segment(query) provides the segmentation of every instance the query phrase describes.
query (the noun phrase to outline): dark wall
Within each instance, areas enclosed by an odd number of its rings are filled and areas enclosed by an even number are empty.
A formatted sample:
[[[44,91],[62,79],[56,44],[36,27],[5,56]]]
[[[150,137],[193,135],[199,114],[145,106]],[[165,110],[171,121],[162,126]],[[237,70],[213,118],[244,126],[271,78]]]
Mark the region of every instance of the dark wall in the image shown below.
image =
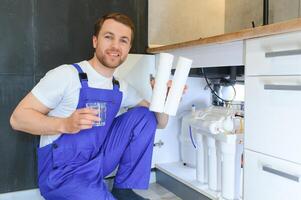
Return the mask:
[[[145,53],[147,45],[147,26],[148,7],[147,0],[111,0],[111,1],[99,0],[1,0],[0,9],[0,120],[0,193],[8,192],[33,188],[37,187],[35,147],[38,145],[38,137],[23,133],[18,133],[10,128],[9,122],[9,118],[13,110],[17,104],[31,89],[38,80],[50,69],[62,64],[77,62],[92,57],[93,53],[92,44],[92,39],[93,25],[96,19],[109,12],[117,11],[129,15],[133,20],[136,26],[135,40],[131,52],[134,53]]]

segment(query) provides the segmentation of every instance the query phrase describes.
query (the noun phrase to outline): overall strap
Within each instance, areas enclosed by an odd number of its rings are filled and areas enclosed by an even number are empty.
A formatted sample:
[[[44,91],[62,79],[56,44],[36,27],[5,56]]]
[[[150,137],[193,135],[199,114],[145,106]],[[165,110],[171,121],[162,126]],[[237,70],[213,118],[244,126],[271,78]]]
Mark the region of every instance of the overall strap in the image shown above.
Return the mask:
[[[120,85],[119,81],[115,79],[114,75],[112,81],[113,85],[113,89],[115,89],[119,90],[120,86]]]
[[[79,78],[81,83],[82,88],[87,88],[88,86],[88,79],[87,74],[83,72],[80,66],[76,63],[72,64],[77,70],[79,74]]]

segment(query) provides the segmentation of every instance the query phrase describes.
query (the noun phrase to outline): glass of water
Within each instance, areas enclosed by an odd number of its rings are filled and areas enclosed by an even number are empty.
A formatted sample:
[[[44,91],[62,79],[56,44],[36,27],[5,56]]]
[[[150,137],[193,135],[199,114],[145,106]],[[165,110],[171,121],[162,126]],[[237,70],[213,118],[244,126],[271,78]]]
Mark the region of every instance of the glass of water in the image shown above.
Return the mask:
[[[94,123],[93,126],[104,126],[106,121],[106,103],[104,102],[88,102],[87,104],[86,102],[86,107],[88,108],[97,110],[98,112],[97,116],[101,119],[100,120]]]

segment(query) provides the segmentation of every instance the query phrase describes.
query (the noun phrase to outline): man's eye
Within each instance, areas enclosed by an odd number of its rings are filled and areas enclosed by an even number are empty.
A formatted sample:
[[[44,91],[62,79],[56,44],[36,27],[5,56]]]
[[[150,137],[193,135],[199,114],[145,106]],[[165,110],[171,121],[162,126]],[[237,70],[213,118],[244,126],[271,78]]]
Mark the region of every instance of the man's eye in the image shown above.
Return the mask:
[[[128,44],[128,40],[124,40],[126,39],[120,41],[123,42],[121,43]]]
[[[113,37],[109,35],[105,36],[106,39],[112,39]]]

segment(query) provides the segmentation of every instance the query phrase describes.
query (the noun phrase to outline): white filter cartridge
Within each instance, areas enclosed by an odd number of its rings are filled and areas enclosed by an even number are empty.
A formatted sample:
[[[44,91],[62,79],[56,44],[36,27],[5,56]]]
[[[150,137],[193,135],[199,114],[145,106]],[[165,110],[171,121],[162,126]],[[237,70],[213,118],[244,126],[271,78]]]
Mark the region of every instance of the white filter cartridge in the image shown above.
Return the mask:
[[[169,114],[167,115],[175,116],[181,99],[185,85],[189,73],[190,67],[191,69],[192,60],[183,57],[179,57],[175,73],[169,93],[167,97],[166,103],[164,109],[164,113]]]
[[[222,197],[226,199],[239,199],[240,193],[240,188],[241,182],[240,182],[242,174],[241,173],[241,157],[243,153],[243,145],[241,144],[234,144],[223,142],[221,142],[222,170],[222,175],[221,179],[222,183],[221,192]]]
[[[199,133],[195,133],[196,142],[197,144],[196,165],[196,178],[199,183],[203,184],[207,184],[208,182],[208,159],[207,144],[205,136]]]
[[[168,82],[172,66],[173,59],[173,55],[166,53],[160,53],[159,56],[159,60],[157,68],[157,72],[155,78],[155,83],[152,95],[152,97],[149,110],[153,111],[162,113],[164,110],[165,101],[167,92],[167,82]]]

